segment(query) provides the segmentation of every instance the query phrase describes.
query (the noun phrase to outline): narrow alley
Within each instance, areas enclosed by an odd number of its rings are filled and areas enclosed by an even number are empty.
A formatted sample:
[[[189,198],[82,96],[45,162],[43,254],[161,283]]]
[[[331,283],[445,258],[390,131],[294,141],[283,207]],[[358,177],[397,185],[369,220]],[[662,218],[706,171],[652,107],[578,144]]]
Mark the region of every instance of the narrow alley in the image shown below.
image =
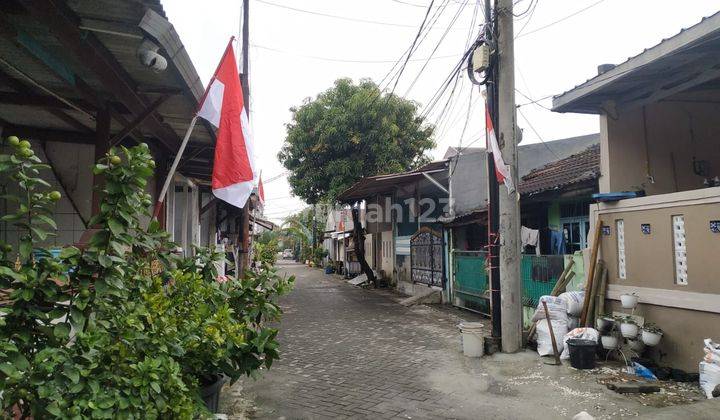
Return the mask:
[[[349,285],[338,276],[327,276],[319,269],[293,264],[279,266],[280,270],[297,277],[294,291],[281,302],[284,312],[280,333],[281,358],[257,380],[246,378],[224,393],[226,413],[243,414],[251,418],[274,419],[374,418],[568,418],[584,409],[599,418],[634,416],[652,409],[606,390],[596,383],[591,374],[563,367],[545,366],[532,351],[514,355],[498,355],[481,360],[465,358],[459,350],[460,343],[456,325],[462,321],[457,315],[472,317],[471,313],[442,310],[427,306],[405,307],[397,303],[398,295],[385,291],[367,290]]]

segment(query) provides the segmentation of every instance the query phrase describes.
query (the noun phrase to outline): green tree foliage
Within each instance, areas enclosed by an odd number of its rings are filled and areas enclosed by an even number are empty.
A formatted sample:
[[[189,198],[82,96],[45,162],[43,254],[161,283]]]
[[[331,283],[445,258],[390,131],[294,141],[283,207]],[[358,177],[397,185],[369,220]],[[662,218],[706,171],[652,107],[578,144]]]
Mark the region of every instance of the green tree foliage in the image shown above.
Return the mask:
[[[293,116],[292,122],[287,125],[287,138],[278,158],[290,172],[289,182],[294,194],[313,204],[325,199],[333,201],[336,196],[362,177],[408,170],[427,160],[424,152],[435,146],[432,139],[433,127],[426,125],[417,114],[417,104],[394,95],[381,94],[375,82],[366,79],[355,85],[350,79],[338,79],[332,88],[322,93],[314,100],[309,100],[300,107],[291,109]]]
[[[10,290],[10,303],[0,308],[0,417],[44,418],[194,418],[207,415],[198,390],[207,378],[222,373],[234,380],[269,366],[278,356],[276,330],[266,324],[277,320],[280,312],[273,299],[289,290],[293,279],[282,279],[268,266],[239,280],[218,276],[213,263],[220,255],[200,248],[192,258],[173,257],[169,251],[174,248],[155,220],[147,229],[140,225],[141,216],[147,216],[151,197],[144,191],[154,166],[147,145],[110,151],[92,170],[106,178],[99,212],[89,223],[98,229],[84,250],[69,246],[56,255],[39,245],[57,228],[51,216],[54,203],[61,198],[38,175],[45,167],[33,153],[28,144],[10,136],[7,141],[14,149],[13,155],[0,155],[0,180],[19,184],[21,195],[1,197],[14,202],[17,210],[2,217],[23,231],[17,248],[0,243],[0,290]]]

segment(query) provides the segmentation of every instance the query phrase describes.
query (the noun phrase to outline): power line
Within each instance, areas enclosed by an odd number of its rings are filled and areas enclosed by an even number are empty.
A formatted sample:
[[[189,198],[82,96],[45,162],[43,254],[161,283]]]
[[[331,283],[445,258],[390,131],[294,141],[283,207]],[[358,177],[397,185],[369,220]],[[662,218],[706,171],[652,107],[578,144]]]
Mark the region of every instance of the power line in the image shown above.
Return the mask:
[[[289,10],[301,13],[319,16],[354,22],[372,24],[376,25],[398,27],[415,28],[415,25],[397,23],[371,20],[367,19],[356,18],[338,15],[322,12],[306,10],[276,3],[264,0],[255,0],[256,2],[275,7]]]
[[[561,159],[549,146],[540,135],[529,120],[525,115],[520,108],[517,108],[518,111],[523,118],[527,123],[531,129],[535,134],[543,145],[559,160]]]
[[[409,93],[412,89],[420,77],[439,47],[442,43],[452,27],[455,23],[466,5],[468,0],[465,0],[465,3],[461,3],[456,13],[453,17],[448,27],[442,35],[423,66],[421,68],[415,78],[410,85],[406,91],[404,96],[408,96]],[[445,2],[446,8],[448,3],[449,2]]]
[[[291,55],[293,56],[318,60],[343,63],[366,64],[384,64],[396,62],[398,60],[359,60],[335,58],[300,54],[292,52],[256,44],[252,44],[251,46],[257,48],[283,54]],[[457,55],[444,55],[442,56],[412,59],[408,61],[417,61],[432,60],[452,58]]]
[[[550,23],[537,28],[523,34],[518,34],[515,38],[517,39],[537,32],[548,28],[556,24],[560,23],[564,21],[596,6],[605,1],[606,0],[598,0],[598,1],[568,15]]]
[[[533,100],[533,99],[516,88],[515,91],[518,93],[530,102],[524,103],[525,104],[516,105],[517,108],[524,106],[533,104],[538,106],[549,111],[552,111],[552,109],[539,103],[541,101],[552,97],[553,95],[546,96],[542,98],[535,100]]]
[[[424,29],[426,24],[432,8],[434,4],[434,0],[432,0],[428,7],[423,20],[414,39],[411,44],[410,50],[406,57],[404,62],[399,72],[389,96],[388,97],[388,101],[394,92],[401,77],[412,54],[416,44]]]

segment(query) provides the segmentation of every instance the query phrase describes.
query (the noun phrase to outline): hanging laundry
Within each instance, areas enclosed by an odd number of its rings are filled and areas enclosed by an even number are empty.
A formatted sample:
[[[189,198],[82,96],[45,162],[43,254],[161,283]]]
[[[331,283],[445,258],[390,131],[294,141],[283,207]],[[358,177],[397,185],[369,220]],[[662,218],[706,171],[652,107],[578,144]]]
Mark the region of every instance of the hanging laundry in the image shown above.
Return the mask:
[[[522,226],[521,229],[521,240],[522,248],[529,245],[535,247],[536,255],[541,255],[539,239],[539,230],[532,229]]]
[[[564,255],[566,252],[566,245],[564,231],[562,230],[550,230],[551,238],[551,253],[554,255]]]

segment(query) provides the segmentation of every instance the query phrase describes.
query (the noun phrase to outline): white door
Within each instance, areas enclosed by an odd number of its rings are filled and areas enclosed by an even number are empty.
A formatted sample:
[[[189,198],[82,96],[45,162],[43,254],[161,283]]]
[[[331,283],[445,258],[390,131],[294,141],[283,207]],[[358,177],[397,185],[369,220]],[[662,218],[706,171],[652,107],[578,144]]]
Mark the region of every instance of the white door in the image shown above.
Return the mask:
[[[393,240],[392,231],[385,231],[381,233],[381,268],[387,278],[392,278],[393,270]]]

